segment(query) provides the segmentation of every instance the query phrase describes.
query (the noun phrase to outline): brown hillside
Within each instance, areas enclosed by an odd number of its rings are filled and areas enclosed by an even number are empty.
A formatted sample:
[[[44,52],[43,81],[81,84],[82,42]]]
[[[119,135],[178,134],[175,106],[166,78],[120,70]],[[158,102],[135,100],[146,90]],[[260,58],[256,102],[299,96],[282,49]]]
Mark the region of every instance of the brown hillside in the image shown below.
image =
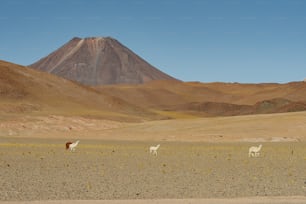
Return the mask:
[[[150,112],[136,106],[128,103],[121,99],[106,94],[102,94],[93,89],[43,72],[39,72],[31,69],[4,61],[0,61],[0,94],[1,98],[0,105],[0,112],[4,114],[21,114],[23,113],[39,115],[57,114],[64,115],[73,115],[103,118],[117,120],[138,120],[160,118],[155,114]]]
[[[191,83],[192,86],[202,86],[219,91],[226,94],[229,94],[235,97],[227,102],[233,103],[240,104],[249,104],[251,105],[264,100],[270,100],[276,98],[281,98],[293,101],[306,101],[306,95],[304,94],[306,90],[306,82],[290,82],[292,83],[281,84],[273,83],[251,84],[227,83],[215,83],[197,84]]]
[[[227,83],[209,83],[183,82],[171,80],[167,81],[153,81],[140,85],[111,85],[92,88],[84,86],[44,72],[40,72],[21,66],[2,61],[0,61],[0,94],[1,98],[0,107],[0,113],[16,114],[23,113],[41,115],[57,114],[62,115],[73,115],[125,121],[138,121],[159,119],[193,117],[224,116],[302,111],[306,110],[306,95],[304,94],[306,90],[306,82],[295,82],[284,84],[249,84]]]
[[[304,94],[306,90],[306,82],[295,82],[284,84],[250,84],[228,83],[206,83],[190,82],[168,81],[153,81],[142,85],[137,85],[105,86],[97,88],[100,92],[114,96],[119,98],[123,98],[127,101],[138,106],[152,109],[157,111],[172,112],[178,112],[184,115],[205,116],[223,116],[253,114],[300,111],[306,110],[306,95]]]

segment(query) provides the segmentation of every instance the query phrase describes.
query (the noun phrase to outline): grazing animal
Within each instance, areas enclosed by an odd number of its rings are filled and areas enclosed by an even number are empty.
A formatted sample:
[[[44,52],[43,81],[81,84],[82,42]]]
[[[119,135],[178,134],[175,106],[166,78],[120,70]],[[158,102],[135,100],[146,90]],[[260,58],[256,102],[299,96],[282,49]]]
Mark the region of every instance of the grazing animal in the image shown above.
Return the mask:
[[[249,157],[258,157],[260,153],[259,154],[260,149],[261,151],[262,145],[261,143],[257,148],[257,146],[253,146],[249,148]]]
[[[66,150],[70,149],[70,151],[75,151],[75,147],[78,145],[79,141],[79,140],[73,143],[71,142],[67,142],[66,145]]]
[[[69,148],[69,145],[73,143],[71,142],[67,142],[66,145],[66,150],[70,149]]]
[[[160,145],[159,143],[157,146],[152,146],[149,148],[150,152],[150,154],[152,154],[156,156],[157,156],[157,150],[159,149]]]

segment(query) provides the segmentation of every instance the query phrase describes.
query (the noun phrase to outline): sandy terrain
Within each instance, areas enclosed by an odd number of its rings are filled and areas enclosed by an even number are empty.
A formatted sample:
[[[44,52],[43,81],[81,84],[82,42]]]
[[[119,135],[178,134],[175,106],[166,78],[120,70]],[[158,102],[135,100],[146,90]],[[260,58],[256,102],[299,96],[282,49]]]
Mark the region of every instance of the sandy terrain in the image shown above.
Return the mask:
[[[293,113],[269,114],[228,117],[201,118],[193,119],[182,119],[170,120],[150,121],[139,123],[129,123],[106,120],[102,120],[77,116],[66,116],[56,115],[42,116],[28,115],[16,117],[10,117],[0,116],[1,121],[0,126],[0,137],[11,137],[24,138],[28,137],[35,138],[55,138],[88,139],[146,141],[173,141],[188,142],[192,141],[203,142],[287,142],[301,141],[306,142],[306,112],[297,112]]]
[[[1,114],[0,133],[0,203],[8,201],[35,203],[46,202],[65,203],[69,200],[74,203],[108,203],[108,199],[115,203],[134,203],[135,199],[138,203],[240,203],[306,203],[306,133],[305,112],[279,114],[175,120],[151,121],[140,123],[128,123],[94,119],[86,117],[51,115],[47,116],[26,115],[22,117],[6,117]],[[248,148],[252,145],[257,145],[263,143],[262,153],[259,158],[248,158]],[[75,152],[66,151],[64,143],[68,140],[77,140],[81,141]],[[157,157],[150,155],[148,151],[149,145],[162,144]]]
[[[270,142],[264,143],[261,155],[257,158],[249,158],[247,152],[251,143],[222,143],[192,142],[161,142],[161,147],[157,157],[149,154],[148,147],[157,142],[88,140],[82,139],[75,152],[66,151],[64,147],[65,140],[59,139],[37,139],[7,138],[1,137],[0,142],[0,201],[65,200],[111,200],[134,199],[187,199],[210,198],[230,198],[251,197],[306,196],[306,142],[288,142],[284,143]]]

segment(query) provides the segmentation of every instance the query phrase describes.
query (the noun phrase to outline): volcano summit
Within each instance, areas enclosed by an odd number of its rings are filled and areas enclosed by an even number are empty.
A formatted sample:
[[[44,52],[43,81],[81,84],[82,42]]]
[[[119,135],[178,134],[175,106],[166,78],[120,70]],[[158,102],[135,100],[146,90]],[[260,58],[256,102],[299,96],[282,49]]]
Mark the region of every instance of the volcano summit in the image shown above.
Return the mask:
[[[115,39],[108,37],[101,37],[79,38],[75,37],[58,49],[35,63],[30,65],[32,68],[44,71],[87,85],[91,85],[93,86],[107,84],[139,84],[154,80],[176,80],[176,79],[162,72],[148,63]]]

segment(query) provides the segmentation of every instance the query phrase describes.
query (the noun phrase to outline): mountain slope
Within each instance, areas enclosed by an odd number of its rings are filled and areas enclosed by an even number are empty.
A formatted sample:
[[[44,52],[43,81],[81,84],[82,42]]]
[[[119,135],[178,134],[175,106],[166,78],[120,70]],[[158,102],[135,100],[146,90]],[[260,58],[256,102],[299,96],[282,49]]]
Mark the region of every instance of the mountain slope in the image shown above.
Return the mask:
[[[132,121],[155,120],[171,118],[221,116],[289,112],[306,110],[306,82],[295,82],[284,84],[249,84],[227,83],[208,83],[182,82],[173,80],[167,81],[154,81],[140,85],[111,85],[92,88],[49,74],[6,62],[0,60],[0,95],[1,99],[0,104],[0,114],[23,114],[48,115],[52,114],[65,115],[73,115],[100,118],[123,121]]]
[[[250,84],[228,83],[201,83],[189,82],[167,81],[155,81],[141,85],[101,86],[95,88],[102,93],[111,95],[115,97],[121,98],[135,105],[153,110],[165,112],[163,114],[176,113],[183,113],[183,116],[189,115],[196,116],[224,116],[254,114],[305,111],[306,109],[306,82],[293,82],[285,84]]]
[[[105,84],[139,84],[153,80],[177,80],[172,77],[162,72],[151,65],[130,50],[115,39],[108,37],[104,38],[100,37],[84,38],[84,39],[75,37],[67,43],[52,53],[35,63],[30,65],[32,68],[44,71],[87,85],[91,85],[93,86]]]
[[[83,116],[117,120],[127,120],[132,121],[159,118],[158,115],[144,109],[128,103],[121,99],[106,94],[102,94],[93,89],[64,79],[44,72],[39,72],[29,68],[3,61],[0,61],[0,94],[1,98],[0,105],[0,113],[5,114],[24,114],[45,115],[54,114]]]

